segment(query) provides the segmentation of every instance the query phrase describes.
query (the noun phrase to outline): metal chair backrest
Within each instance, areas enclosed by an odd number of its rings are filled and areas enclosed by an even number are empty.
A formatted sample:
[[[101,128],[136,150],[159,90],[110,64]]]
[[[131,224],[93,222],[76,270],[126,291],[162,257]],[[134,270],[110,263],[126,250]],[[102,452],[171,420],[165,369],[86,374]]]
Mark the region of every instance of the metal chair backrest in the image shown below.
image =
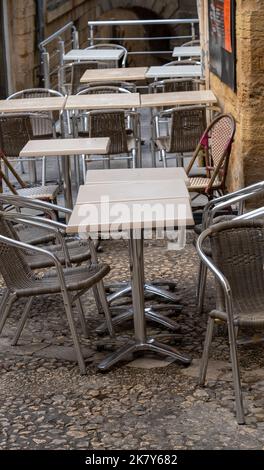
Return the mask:
[[[235,308],[238,313],[241,305],[241,311],[246,311],[248,305],[248,312],[252,311],[252,302],[263,310],[264,274],[263,268],[264,260],[264,222],[260,220],[235,220],[227,222],[223,222],[213,225],[207,231],[210,239],[212,252],[212,259],[215,266],[224,276],[227,280],[231,288]],[[222,293],[220,288],[218,295],[220,304],[221,304]]]
[[[206,120],[206,106],[194,106],[192,107],[183,107],[174,109],[171,114],[171,119],[170,140],[168,152],[175,153],[193,152],[197,146],[201,135],[206,128],[207,123]]]
[[[127,138],[125,122],[125,110],[101,110],[99,111],[91,111],[89,114],[89,133],[90,137],[110,137],[110,145],[109,149],[108,154],[128,153]]]
[[[183,78],[173,78],[171,79],[166,79],[152,82],[149,86],[149,91],[150,93],[161,92],[172,92],[189,91],[198,90],[199,88],[199,80]]]
[[[0,114],[0,148],[6,157],[10,158],[14,157],[17,158],[21,150],[26,144],[30,140],[34,138],[31,119],[31,115],[25,114],[7,113],[9,114]]]
[[[76,94],[85,84],[80,84],[80,79],[87,69],[88,70],[95,69],[99,68],[99,62],[95,61],[83,61],[77,62],[78,61],[70,63],[65,64],[59,67],[58,72],[58,77],[59,89],[65,94]]]
[[[189,173],[200,151],[203,151],[205,155],[205,164],[207,172],[207,176],[211,178],[211,180],[207,188],[207,193],[211,188],[217,176],[219,182],[223,187],[226,177],[229,157],[236,127],[234,117],[230,114],[220,114],[211,122],[203,134],[186,171]]]
[[[122,59],[121,63],[122,67],[125,67],[126,65],[127,57],[128,53],[127,49],[123,46],[118,44],[108,43],[100,43],[88,47],[87,49],[119,49],[123,51],[123,56],[120,58]]]
[[[54,133],[53,130],[52,122],[56,123],[55,122],[55,113],[50,112],[46,111],[40,111],[36,114],[46,116],[50,119],[44,119],[41,117],[34,116],[32,112],[31,122],[34,136],[38,136],[45,135]],[[8,100],[15,99],[40,98],[47,97],[59,97],[63,96],[61,93],[55,90],[43,88],[33,88],[21,90],[11,95],[7,98]]]
[[[200,61],[188,59],[189,60],[179,60],[171,61],[167,63],[163,64],[163,66],[175,66],[192,65],[200,65]]]
[[[181,45],[182,47],[195,46],[199,46],[200,44],[200,40],[193,40],[186,42]]]
[[[31,285],[35,278],[34,272],[30,268],[21,250],[6,244],[0,237],[0,271],[7,286],[9,290],[19,289],[24,288]],[[10,226],[0,213],[0,236],[6,237],[10,239],[14,239],[14,233]]]
[[[94,94],[99,94],[118,93],[131,93],[130,91],[124,88],[112,85],[97,85],[99,86],[94,86],[86,88],[77,93],[77,95]]]
[[[99,81],[97,82],[87,83],[86,85],[86,89],[100,86],[104,87],[113,86],[120,88],[125,89],[131,92],[135,92],[137,91],[137,87],[135,83],[122,81],[118,82],[119,81]]]

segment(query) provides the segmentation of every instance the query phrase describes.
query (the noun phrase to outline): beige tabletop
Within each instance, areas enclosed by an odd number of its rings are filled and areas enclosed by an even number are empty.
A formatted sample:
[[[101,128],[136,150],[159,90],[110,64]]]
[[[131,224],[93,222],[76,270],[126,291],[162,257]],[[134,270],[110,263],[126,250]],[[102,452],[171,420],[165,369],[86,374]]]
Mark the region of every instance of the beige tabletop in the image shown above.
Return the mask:
[[[183,180],[166,180],[160,181],[147,180],[143,181],[118,182],[118,185],[110,183],[100,184],[91,184],[80,186],[77,198],[76,204],[96,203],[101,201],[101,197],[106,198],[111,202],[131,202],[129,201],[140,202],[143,200],[157,200],[157,194],[160,201],[164,199],[189,198],[189,193]]]
[[[190,226],[194,224],[189,198],[164,199],[160,200],[158,196],[156,200],[129,201],[125,203],[125,209],[120,212],[120,208],[124,206],[117,202],[110,202],[108,206],[103,205],[99,203],[79,204],[75,205],[67,227],[67,233],[94,233],[123,230],[143,228],[167,227],[182,226],[186,225]]]
[[[141,104],[140,103],[140,97],[139,93],[111,93],[107,94],[101,94],[79,95],[72,95],[68,97],[65,107],[66,110],[81,109],[108,109],[139,108]]]
[[[117,61],[124,55],[124,51],[120,49],[100,49],[72,49],[62,57],[64,61],[85,60],[89,61],[90,60],[100,61],[101,60],[107,61],[108,60],[113,61]]]
[[[27,98],[4,100],[0,100],[0,112],[7,113],[25,112],[58,111],[63,109],[66,101],[66,97],[42,97],[40,98]]]
[[[177,105],[208,104],[212,104],[217,102],[217,98],[211,90],[201,90],[199,91],[190,91],[174,92],[160,93],[146,94],[141,96],[141,106],[144,107],[175,106]]]
[[[187,77],[200,77],[202,74],[201,65],[178,65],[174,66],[154,66],[149,68],[146,74],[146,78],[171,78],[176,77],[174,78]]]
[[[120,68],[110,68],[95,70],[87,70],[81,78],[80,81],[82,83],[92,82],[107,81],[129,81],[144,80],[146,73],[148,69],[147,67],[124,67]]]
[[[49,156],[53,156],[85,154],[106,154],[109,148],[110,143],[110,139],[106,137],[107,138],[85,138],[63,139],[35,140],[28,141],[28,142],[20,152],[20,156],[25,157]]]
[[[90,184],[96,183],[96,184],[124,182],[137,181],[151,181],[153,182],[167,180],[183,180],[188,187],[189,183],[189,179],[183,167],[173,168],[151,168],[129,169],[112,169],[88,170],[86,176],[85,184]]]
[[[201,55],[201,47],[199,46],[183,46],[179,47],[174,47],[172,56],[175,57],[200,57]]]

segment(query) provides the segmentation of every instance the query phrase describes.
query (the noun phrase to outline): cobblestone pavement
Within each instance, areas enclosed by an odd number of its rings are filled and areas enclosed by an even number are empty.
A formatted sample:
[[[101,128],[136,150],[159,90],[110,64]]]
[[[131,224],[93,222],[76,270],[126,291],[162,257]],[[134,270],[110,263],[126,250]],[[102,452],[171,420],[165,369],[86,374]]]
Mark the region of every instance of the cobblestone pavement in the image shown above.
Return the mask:
[[[192,365],[185,368],[175,362],[169,363],[152,358],[136,359],[132,364],[124,363],[111,371],[103,374],[97,371],[96,365],[110,350],[126,341],[131,332],[130,323],[118,329],[116,343],[111,342],[107,337],[97,337],[93,329],[102,321],[96,311],[92,296],[86,296],[85,305],[91,334],[89,340],[82,340],[87,363],[87,376],[80,376],[76,363],[60,297],[54,296],[36,301],[18,346],[10,347],[10,340],[23,306],[16,305],[1,336],[0,345],[1,366],[0,381],[0,449],[264,449],[264,390],[263,347],[261,343],[240,348],[243,388],[247,411],[247,425],[237,426],[234,414],[234,399],[230,368],[228,361],[228,346],[225,328],[218,325],[213,343],[207,386],[203,388],[197,387],[197,372],[201,353],[208,309],[214,304],[214,286],[210,278],[205,313],[199,316],[195,309],[195,286],[197,275],[197,257],[192,243],[188,243],[183,251],[167,251],[165,243],[161,241],[146,242],[145,257],[146,278],[169,278],[177,281],[177,290],[182,298],[183,310],[176,318],[181,328],[176,337],[150,323],[147,330],[154,335],[168,335],[162,339],[176,344],[180,351],[190,354],[193,359]],[[128,280],[128,267],[127,248],[125,242],[104,242],[101,258],[112,266],[111,280]]]

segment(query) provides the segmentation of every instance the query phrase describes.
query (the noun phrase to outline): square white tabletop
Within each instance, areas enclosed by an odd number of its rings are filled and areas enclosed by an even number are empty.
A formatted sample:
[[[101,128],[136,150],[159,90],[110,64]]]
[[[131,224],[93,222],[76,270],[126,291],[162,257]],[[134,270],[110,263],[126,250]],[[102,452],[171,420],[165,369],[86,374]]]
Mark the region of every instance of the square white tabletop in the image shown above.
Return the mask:
[[[131,81],[144,80],[148,69],[147,67],[124,67],[120,68],[109,68],[101,69],[97,70],[89,69],[84,73],[80,80],[81,83],[93,82],[106,81]]]
[[[183,180],[188,187],[189,183],[189,179],[183,167],[173,168],[151,168],[129,169],[116,169],[88,170],[86,174],[85,184],[98,184],[123,182],[138,181],[152,181],[154,185],[157,180],[158,181],[169,180]]]
[[[135,108],[139,108],[141,104],[140,101],[140,97],[139,93],[110,93],[108,94],[99,94],[77,95],[72,95],[68,97],[65,107],[66,110],[81,109],[111,109],[115,108],[118,109],[129,108],[127,109]]]
[[[72,49],[63,56],[64,61],[85,60],[89,61],[90,60],[101,61],[99,60],[110,61],[117,61],[121,58],[124,53],[122,49]]]
[[[178,65],[174,66],[154,66],[149,68],[146,74],[146,78],[165,78],[196,77],[200,77],[202,74],[201,65]]]
[[[151,181],[144,180],[146,181],[140,181],[120,182],[116,185],[109,183],[105,183],[104,185],[92,184],[84,185],[80,186],[77,198],[76,204],[99,203],[102,197],[107,198],[111,202],[140,202],[143,200],[157,200],[157,194],[160,201],[166,199],[189,198],[189,192],[183,180],[175,180]]]
[[[199,46],[183,46],[179,47],[174,47],[172,56],[175,57],[200,57],[201,55],[201,47]]]
[[[3,113],[30,112],[53,111],[59,111],[63,109],[66,101],[66,97],[41,97],[37,98],[27,98],[4,100],[0,100],[0,112]]]
[[[164,199],[160,200],[158,195],[156,200],[129,201],[125,203],[126,210],[120,212],[120,208],[125,204],[121,206],[116,202],[110,202],[108,206],[99,203],[83,204],[77,204],[75,205],[66,230],[69,233],[95,233],[124,230],[146,228],[150,229],[155,227],[166,228],[177,226],[194,225],[194,222],[189,198]]]
[[[63,139],[35,140],[28,141],[28,142],[20,152],[20,156],[25,157],[50,156],[72,155],[93,154],[106,154],[108,151],[110,143],[110,140],[107,136],[102,138],[85,138]]]
[[[146,94],[141,96],[141,107],[154,107],[186,105],[205,104],[210,104],[217,103],[217,98],[211,90],[199,90],[197,91],[188,91],[176,92],[158,93]]]

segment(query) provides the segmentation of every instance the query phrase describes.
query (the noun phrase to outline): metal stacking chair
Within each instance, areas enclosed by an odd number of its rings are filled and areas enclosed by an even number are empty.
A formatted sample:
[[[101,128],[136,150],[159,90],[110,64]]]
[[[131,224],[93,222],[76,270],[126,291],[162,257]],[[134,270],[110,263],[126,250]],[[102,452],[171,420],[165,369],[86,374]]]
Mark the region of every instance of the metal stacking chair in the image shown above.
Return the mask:
[[[191,91],[198,90],[200,85],[204,83],[202,80],[191,78],[192,79],[186,78],[173,78],[169,79],[165,79],[157,81],[153,81],[148,88],[149,93],[166,92],[170,92]]]
[[[262,181],[257,183],[220,197],[213,199],[206,204],[203,211],[202,224],[199,224],[194,227],[195,234],[199,235],[210,226],[221,221],[227,221],[235,218],[238,219],[243,214],[247,217],[247,213],[244,214],[245,204],[246,201],[259,195],[264,192],[264,181]],[[199,266],[199,270],[197,288],[197,308],[199,313],[201,313],[203,309],[206,284],[207,270],[207,266],[201,261]],[[211,257],[211,248],[209,243],[203,245],[203,250],[208,257]],[[232,207],[238,207],[237,214],[232,212]],[[226,211],[229,210],[229,213],[221,215],[221,211]]]
[[[89,69],[95,69],[102,68],[104,64],[97,61],[82,61],[78,62],[68,63],[64,65],[59,67],[58,72],[58,82],[59,90],[65,95],[70,95],[78,93],[82,89],[87,85],[85,84],[81,84],[80,80],[85,71]]]
[[[101,301],[109,328],[110,335],[113,334],[111,318],[105,296],[102,280],[110,269],[108,265],[94,262],[88,266],[63,268],[57,256],[53,253],[45,249],[20,242],[13,237],[13,232],[5,219],[5,214],[0,213],[0,271],[4,279],[7,288],[3,298],[1,308],[2,312],[0,322],[0,332],[2,331],[12,306],[15,301],[24,297],[28,299],[24,310],[19,322],[18,328],[11,344],[16,345],[19,338],[29,313],[34,297],[45,295],[57,294],[61,294],[75,349],[80,370],[83,375],[85,372],[85,364],[81,350],[73,318],[73,314],[72,307],[76,302],[81,323],[85,335],[87,335],[85,318],[84,318],[82,306],[80,302],[80,297],[92,287],[96,285],[99,292]],[[25,251],[49,257],[55,268],[46,272],[40,276],[33,271],[27,262],[25,255]]]
[[[156,166],[156,151],[159,152],[160,161],[162,161],[164,167],[167,167],[167,159],[176,159],[177,165],[183,166],[183,156],[195,150],[200,138],[207,126],[207,119],[206,112],[208,109],[211,113],[219,109],[210,106],[202,105],[196,106],[182,106],[162,111],[152,117],[152,137],[151,142],[153,166]],[[168,135],[161,136],[160,125],[164,118],[170,119],[170,122]]]
[[[188,188],[190,192],[201,193],[205,195],[210,199],[215,192],[222,194],[225,190],[225,184],[231,148],[235,133],[235,120],[231,114],[219,114],[209,125],[202,135],[191,160],[186,170],[187,175],[189,175],[196,161],[201,158],[201,154],[204,155],[206,174],[205,176],[191,177],[190,175]]]
[[[200,235],[197,242],[197,250],[201,259],[215,276],[217,291],[217,307],[209,313],[207,329],[200,371],[199,383],[204,386],[208,362],[209,350],[212,339],[215,319],[227,322],[235,395],[237,420],[242,425],[245,421],[240,380],[239,365],[237,354],[237,328],[242,327],[255,327],[259,328],[264,326],[264,278],[263,274],[264,254],[264,222],[255,220],[234,220],[213,225]],[[203,243],[209,238],[212,251],[212,259],[206,256],[203,249]]]
[[[101,43],[87,47],[87,49],[119,49],[123,51],[123,55],[121,57],[121,65],[122,67],[126,67],[126,64],[128,52],[126,48],[123,46],[118,44],[106,43]],[[113,67],[118,66],[118,62],[117,64],[116,61],[107,61],[107,67]]]
[[[174,60],[164,64],[162,65],[166,67],[170,66],[174,66],[191,65],[200,65],[200,61],[188,59],[189,60]]]
[[[13,167],[2,151],[0,151],[0,178],[5,182],[11,193],[29,198],[36,199],[51,201],[55,202],[56,200],[59,189],[59,185],[50,185],[46,186],[44,185],[31,187],[26,185],[26,184],[19,175]],[[16,181],[20,186],[20,188],[15,188],[14,186],[10,181],[7,175],[2,171],[1,166],[1,160],[5,165],[7,169],[11,172]],[[1,121],[1,115],[0,118]]]
[[[86,83],[85,89],[88,91],[90,89],[98,87],[105,87],[112,86],[127,90],[128,91],[134,93],[132,92],[137,92],[137,88],[136,84],[132,82],[120,81],[121,82],[115,81],[100,81],[96,82]]]
[[[61,132],[60,123],[58,112],[46,111],[41,111],[39,112],[30,114],[30,118],[34,139],[48,139],[57,138],[61,136]],[[24,89],[12,94],[7,98],[8,100],[15,99],[40,98],[47,97],[62,97],[63,95],[59,92],[55,90],[43,88],[31,88],[29,89]],[[44,155],[42,158],[42,183],[45,184],[46,174],[46,158]],[[57,158],[58,172],[58,176],[61,184],[61,173],[60,169],[59,158]]]

